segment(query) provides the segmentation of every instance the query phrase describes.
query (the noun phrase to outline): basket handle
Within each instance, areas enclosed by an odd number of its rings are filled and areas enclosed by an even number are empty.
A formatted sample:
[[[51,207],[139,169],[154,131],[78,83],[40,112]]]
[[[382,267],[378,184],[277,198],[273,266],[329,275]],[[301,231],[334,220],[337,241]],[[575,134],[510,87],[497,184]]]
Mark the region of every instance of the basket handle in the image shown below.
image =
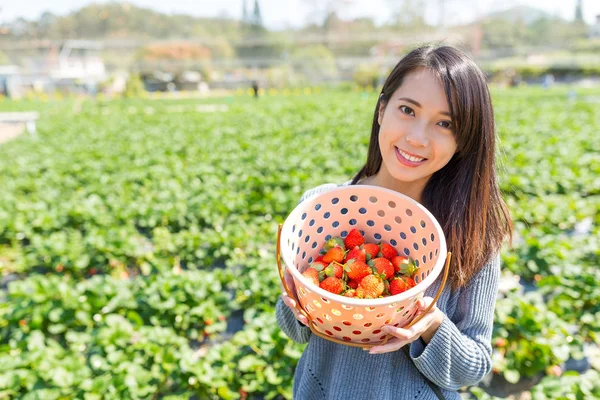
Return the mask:
[[[281,282],[287,294],[290,298],[295,299],[296,304],[295,308],[300,313],[307,318],[308,321],[312,331],[315,332],[312,328],[313,323],[314,323],[306,311],[301,307],[296,295],[292,293],[285,280],[283,271],[281,263],[281,256],[280,251],[281,247],[280,243],[282,227],[282,224],[279,224],[278,229],[277,242],[276,249],[276,256],[279,274]]]
[[[432,302],[431,303],[420,316],[414,319],[402,328],[407,329],[411,327],[424,317],[435,305],[445,286],[447,279],[451,257],[451,252],[447,252],[447,256],[445,266],[443,279],[439,288]]]

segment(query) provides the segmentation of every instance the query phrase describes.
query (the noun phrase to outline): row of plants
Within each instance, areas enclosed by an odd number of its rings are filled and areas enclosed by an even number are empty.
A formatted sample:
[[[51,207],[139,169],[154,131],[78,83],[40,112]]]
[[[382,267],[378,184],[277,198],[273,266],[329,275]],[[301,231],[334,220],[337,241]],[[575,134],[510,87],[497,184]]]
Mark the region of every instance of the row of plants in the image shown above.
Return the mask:
[[[269,96],[250,103],[242,98],[191,100],[89,100],[82,103],[5,102],[12,110],[39,109],[38,138],[23,137],[0,146],[0,279],[0,398],[270,398],[291,398],[293,372],[304,346],[293,343],[276,327],[274,305],[280,291],[275,262],[276,225],[283,222],[305,190],[325,182],[342,182],[352,177],[365,159],[375,94],[323,92],[317,96]],[[597,267],[600,256],[600,153],[600,117],[586,97],[596,95],[591,89],[572,101],[561,88],[542,92],[535,89],[501,90],[493,92],[499,136],[500,185],[515,220],[515,242],[502,251],[503,282],[514,282],[511,288],[504,288],[497,304],[493,337],[495,367],[489,378],[501,377],[512,385],[529,379],[538,383],[530,389],[535,398],[559,399],[562,392],[551,388],[583,387],[572,392],[581,398],[598,391],[597,364],[583,373],[566,372],[569,360],[591,360],[588,349],[599,345],[600,295]],[[198,113],[194,104],[227,104],[227,111]],[[486,398],[490,380],[466,390],[474,397]],[[128,113],[129,108],[153,107],[153,113]],[[237,314],[243,313],[242,330],[232,329]],[[172,105],[182,105],[182,112],[168,114]]]

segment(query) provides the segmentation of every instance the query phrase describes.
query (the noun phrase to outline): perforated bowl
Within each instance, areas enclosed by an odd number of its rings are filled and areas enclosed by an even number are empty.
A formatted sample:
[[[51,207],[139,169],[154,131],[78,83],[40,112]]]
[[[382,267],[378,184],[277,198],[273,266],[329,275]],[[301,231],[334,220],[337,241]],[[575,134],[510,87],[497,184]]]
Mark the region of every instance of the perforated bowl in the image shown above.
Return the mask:
[[[307,199],[296,206],[278,230],[277,259],[280,277],[288,294],[299,299],[299,311],[307,317],[312,332],[321,337],[339,343],[366,348],[387,342],[389,338],[381,329],[385,325],[408,327],[416,322],[417,300],[423,297],[425,290],[436,280],[446,264],[444,279],[430,307],[432,307],[443,289],[447,275],[450,257],[446,250],[445,236],[438,222],[426,208],[407,196],[385,188],[367,185],[352,185],[339,187]],[[329,238],[337,236],[344,238],[353,227],[359,229],[367,242],[388,241],[400,254],[412,257],[419,267],[414,277],[416,286],[398,295],[375,299],[364,299],[350,298],[328,292],[309,282],[302,273],[319,254],[320,249]],[[297,293],[291,293],[285,281],[281,260],[293,278]]]

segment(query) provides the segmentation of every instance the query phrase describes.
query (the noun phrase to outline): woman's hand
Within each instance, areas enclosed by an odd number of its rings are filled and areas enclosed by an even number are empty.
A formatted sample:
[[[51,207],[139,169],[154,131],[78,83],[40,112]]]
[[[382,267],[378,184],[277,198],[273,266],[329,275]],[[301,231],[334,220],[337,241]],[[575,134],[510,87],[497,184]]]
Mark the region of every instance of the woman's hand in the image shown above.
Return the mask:
[[[379,354],[398,350],[405,345],[414,341],[421,337],[427,343],[429,342],[441,324],[445,316],[443,312],[434,306],[416,323],[409,329],[398,328],[391,325],[386,325],[382,328],[382,332],[395,336],[382,345],[373,346],[370,350],[370,354]],[[423,313],[434,299],[428,296],[418,300],[417,305],[418,309],[415,318]]]
[[[288,295],[282,283],[280,282],[282,293],[282,299],[285,304],[291,309],[294,314],[295,318],[302,323],[307,326],[309,325],[307,318],[299,312],[296,306],[299,303],[296,297],[292,298]],[[296,293],[295,285],[292,277],[286,269],[284,273],[284,278],[286,283],[292,294]]]

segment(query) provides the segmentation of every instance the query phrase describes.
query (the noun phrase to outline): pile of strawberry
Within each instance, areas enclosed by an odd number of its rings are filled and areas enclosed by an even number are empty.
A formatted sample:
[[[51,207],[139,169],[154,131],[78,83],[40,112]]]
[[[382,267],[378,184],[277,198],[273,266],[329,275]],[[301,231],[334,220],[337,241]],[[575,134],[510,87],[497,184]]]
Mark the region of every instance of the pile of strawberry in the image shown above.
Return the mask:
[[[319,287],[332,293],[349,297],[368,299],[372,299],[399,294],[415,286],[414,275],[418,268],[411,258],[398,254],[394,247],[385,242],[376,243],[365,243],[364,237],[358,229],[352,229],[344,239],[333,237],[326,242],[320,252],[320,256],[316,258],[302,274],[311,282]]]

